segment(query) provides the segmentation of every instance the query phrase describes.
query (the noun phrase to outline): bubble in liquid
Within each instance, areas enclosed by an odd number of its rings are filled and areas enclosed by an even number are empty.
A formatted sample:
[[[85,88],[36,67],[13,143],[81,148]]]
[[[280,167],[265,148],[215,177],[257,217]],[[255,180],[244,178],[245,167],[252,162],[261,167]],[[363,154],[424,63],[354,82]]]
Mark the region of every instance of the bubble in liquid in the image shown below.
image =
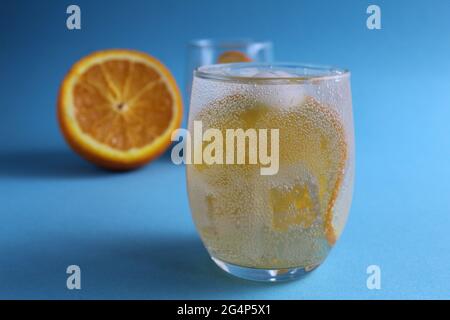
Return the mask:
[[[218,128],[224,133],[227,128],[278,128],[280,132],[280,170],[276,176],[260,176],[259,166],[243,165],[196,165],[188,166],[189,193],[193,214],[205,244],[213,255],[225,261],[243,266],[262,268],[283,268],[318,264],[323,260],[335,239],[333,227],[333,206],[340,189],[347,151],[344,129],[339,117],[333,110],[322,105],[305,93],[304,87],[295,85],[278,87],[260,86],[244,89],[231,85],[221,92],[225,95],[206,102],[194,116],[194,120],[202,120],[204,128]]]

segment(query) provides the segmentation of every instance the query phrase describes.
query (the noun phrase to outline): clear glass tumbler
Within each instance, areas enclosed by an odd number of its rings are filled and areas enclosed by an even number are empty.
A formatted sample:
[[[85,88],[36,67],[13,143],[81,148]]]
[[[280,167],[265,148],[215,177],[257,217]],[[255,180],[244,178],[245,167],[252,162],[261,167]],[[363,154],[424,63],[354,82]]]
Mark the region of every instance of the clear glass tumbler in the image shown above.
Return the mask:
[[[201,137],[201,143],[193,143],[191,164],[187,164],[187,182],[192,216],[204,244],[215,263],[226,272],[242,278],[263,281],[275,281],[293,279],[310,271],[322,263],[341,234],[347,219],[352,197],[354,170],[354,138],[350,78],[350,71],[331,67],[291,64],[236,63],[200,67],[194,73],[188,128],[192,141]]]
[[[187,74],[187,95],[190,97],[193,71],[197,68],[201,66],[221,63],[244,62],[256,62],[265,63],[272,62],[273,56],[273,47],[271,41],[257,41],[250,39],[222,39],[200,39],[189,42],[188,47]]]

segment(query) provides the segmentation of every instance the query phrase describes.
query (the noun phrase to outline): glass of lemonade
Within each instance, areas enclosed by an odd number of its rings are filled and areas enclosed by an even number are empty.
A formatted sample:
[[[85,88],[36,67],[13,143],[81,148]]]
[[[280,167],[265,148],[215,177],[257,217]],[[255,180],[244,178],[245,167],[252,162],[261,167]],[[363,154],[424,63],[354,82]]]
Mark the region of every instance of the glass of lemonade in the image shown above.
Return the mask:
[[[187,163],[187,180],[190,206],[195,223],[204,244],[215,263],[226,272],[242,278],[263,281],[275,281],[293,279],[305,274],[322,263],[341,234],[351,205],[354,171],[354,135],[349,71],[331,67],[291,64],[234,63],[199,67],[194,73],[188,128],[191,138],[192,161]],[[192,142],[202,136],[200,143]]]

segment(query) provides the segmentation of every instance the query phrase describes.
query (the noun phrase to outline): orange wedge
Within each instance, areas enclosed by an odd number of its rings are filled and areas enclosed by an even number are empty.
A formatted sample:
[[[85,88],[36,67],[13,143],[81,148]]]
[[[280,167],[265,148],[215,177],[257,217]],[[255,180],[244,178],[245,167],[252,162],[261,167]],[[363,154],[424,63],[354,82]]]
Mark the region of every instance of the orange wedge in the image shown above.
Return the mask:
[[[65,138],[71,147],[84,158],[100,166],[110,169],[124,170],[138,167],[150,161],[165,151],[171,143],[171,133],[180,126],[182,115],[182,102],[180,93],[174,78],[166,67],[156,59],[147,54],[130,50],[107,50],[94,53],[83,58],[74,65],[61,84],[58,100],[58,121]]]
[[[218,57],[217,62],[217,63],[221,64],[226,63],[248,62],[252,61],[253,60],[244,53],[239,51],[225,51]]]

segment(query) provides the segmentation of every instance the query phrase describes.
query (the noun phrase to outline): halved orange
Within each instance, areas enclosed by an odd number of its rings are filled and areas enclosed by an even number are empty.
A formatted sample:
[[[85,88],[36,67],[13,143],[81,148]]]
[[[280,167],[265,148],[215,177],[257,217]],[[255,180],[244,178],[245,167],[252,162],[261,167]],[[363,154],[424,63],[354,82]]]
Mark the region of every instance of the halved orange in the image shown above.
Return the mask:
[[[217,62],[217,63],[221,64],[226,63],[248,62],[252,61],[253,60],[244,53],[240,51],[225,51],[218,57]]]
[[[123,170],[141,166],[165,151],[171,142],[170,138],[173,131],[180,126],[182,115],[182,102],[180,92],[175,80],[168,69],[154,57],[138,51],[113,49],[93,53],[78,61],[67,74],[61,85],[58,100],[58,120],[65,139],[74,150],[89,161],[106,168]]]

